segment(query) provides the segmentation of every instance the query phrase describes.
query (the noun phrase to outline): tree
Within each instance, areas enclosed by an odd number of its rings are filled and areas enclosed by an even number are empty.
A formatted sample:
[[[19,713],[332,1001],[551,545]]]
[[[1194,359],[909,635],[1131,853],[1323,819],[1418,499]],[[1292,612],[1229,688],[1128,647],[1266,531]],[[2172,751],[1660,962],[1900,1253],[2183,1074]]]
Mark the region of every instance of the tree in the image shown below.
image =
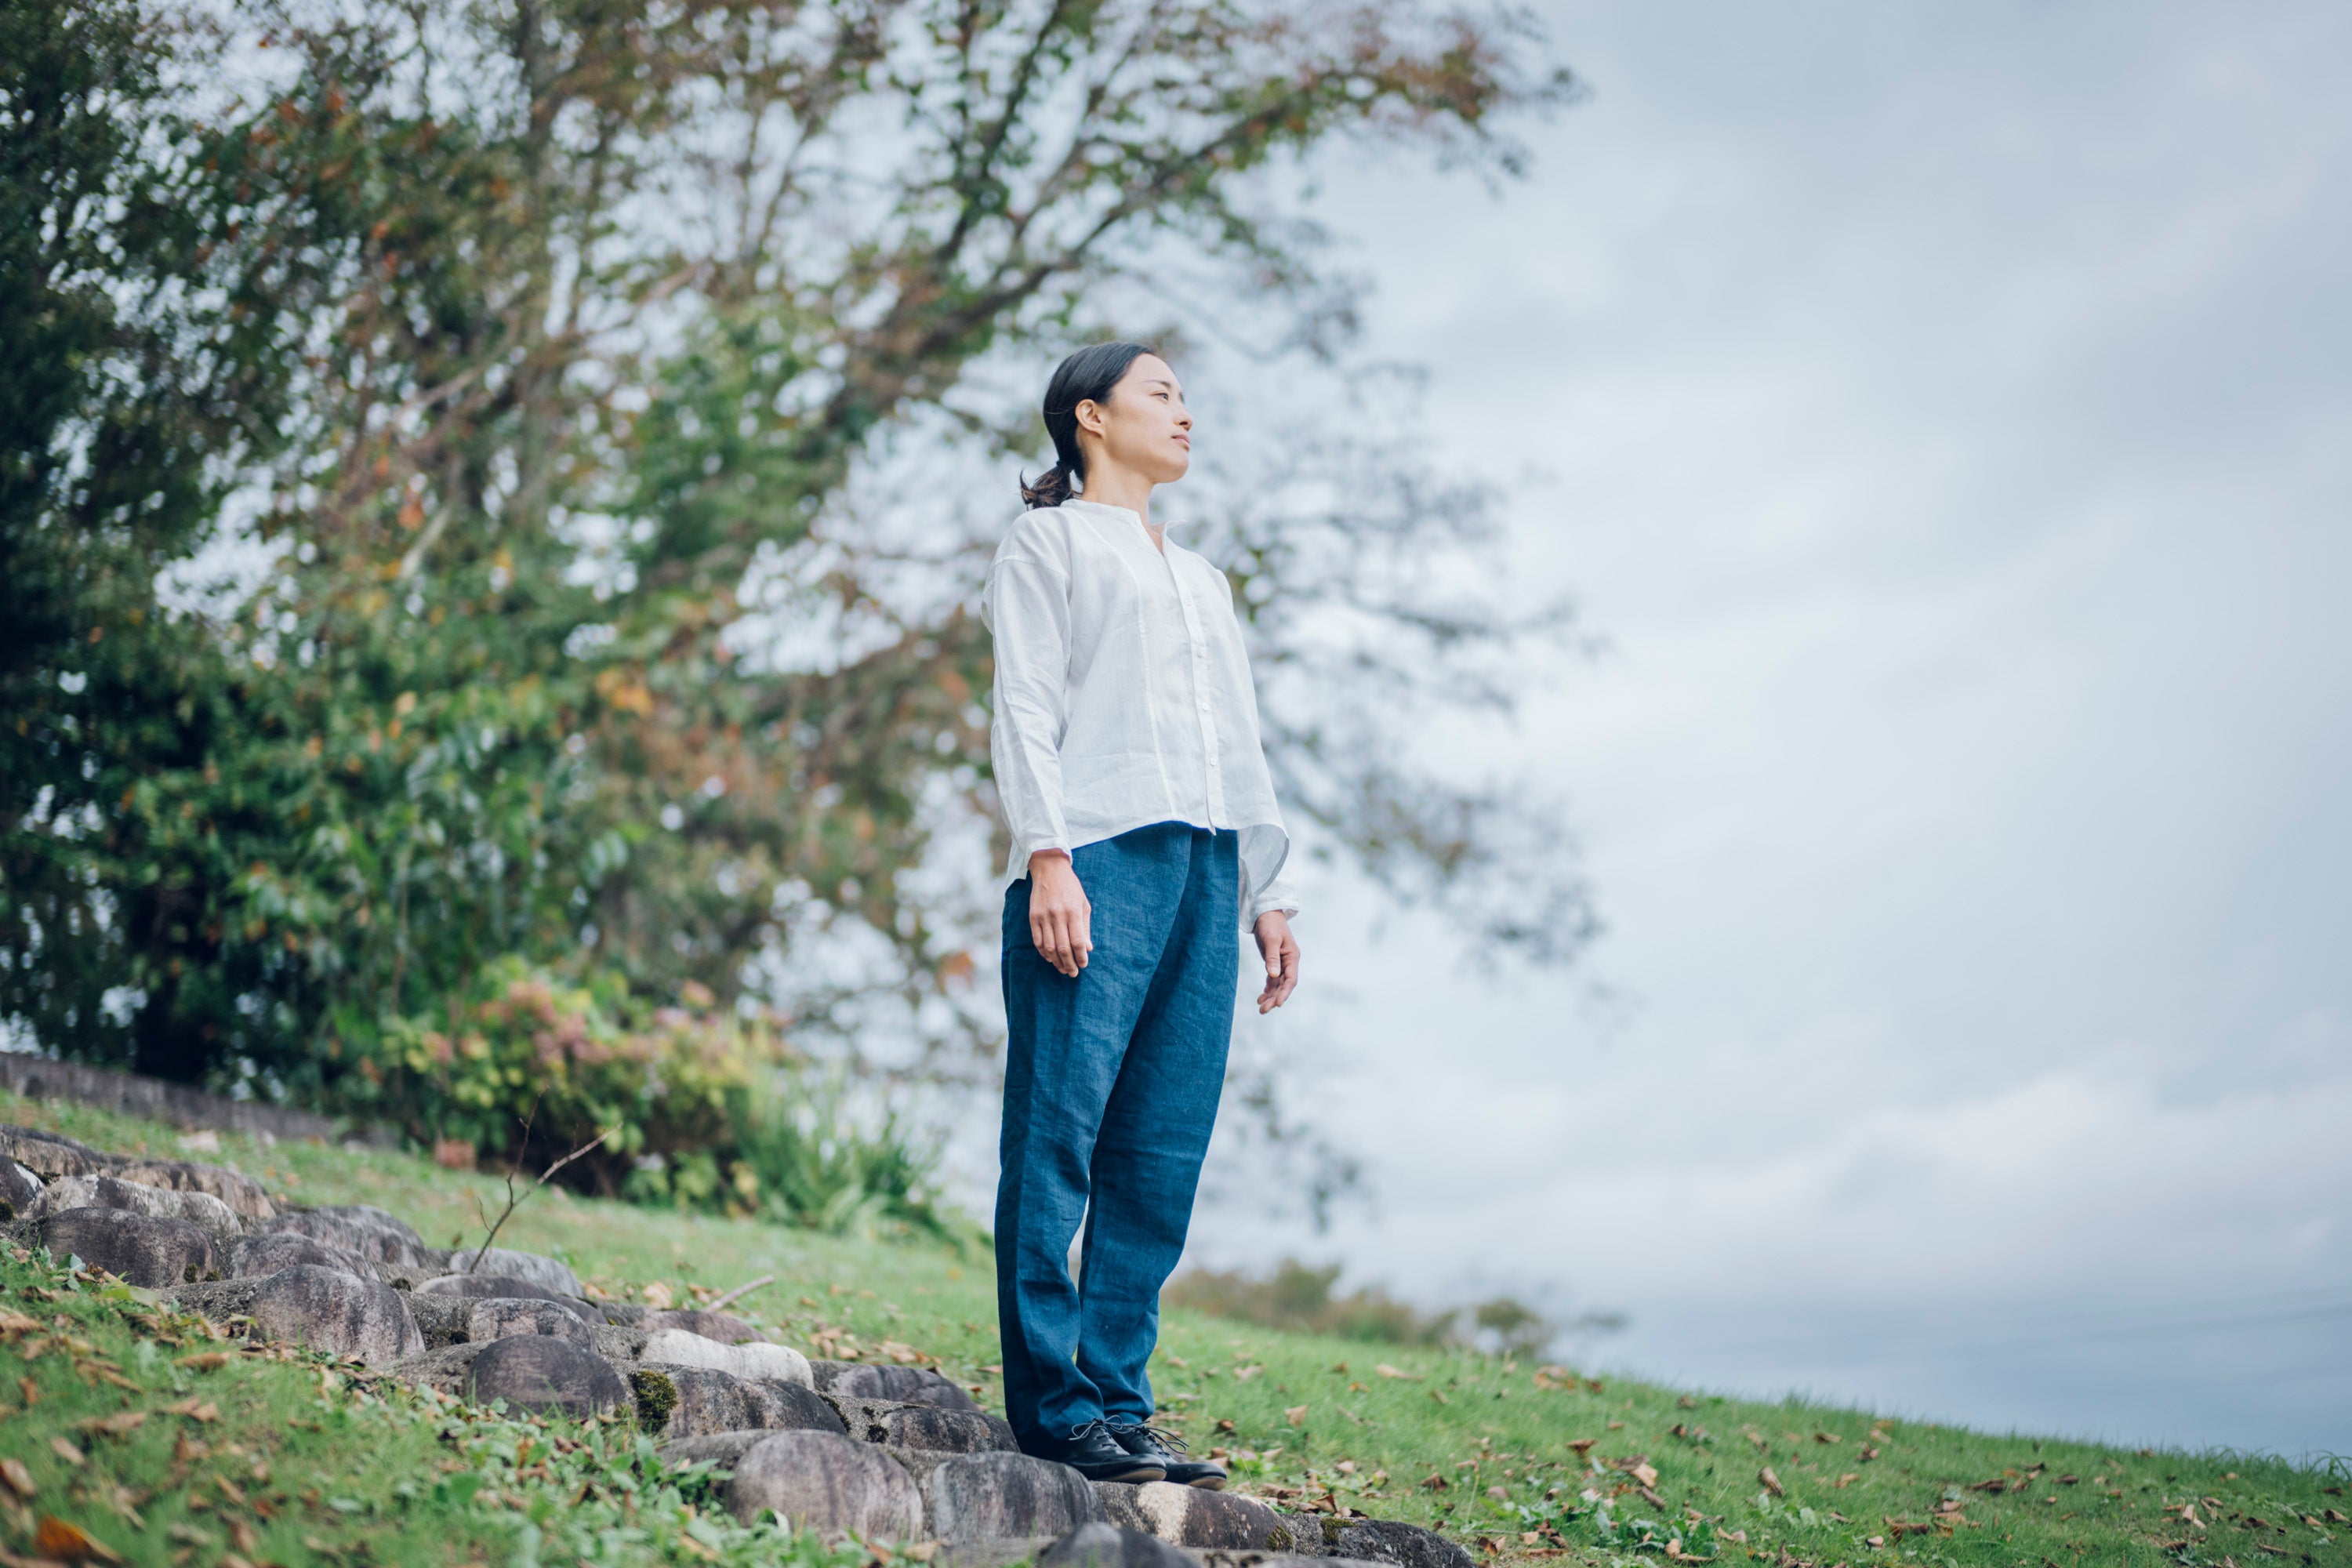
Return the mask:
[[[9,821],[12,847],[66,820],[87,825],[64,858],[96,910],[133,884],[157,890],[139,919],[20,922],[9,1005],[41,1039],[166,1075],[323,1088],[367,1067],[388,1019],[447,1014],[491,956],[616,970],[649,994],[795,969],[794,932],[838,918],[876,934],[901,997],[940,998],[969,968],[955,905],[918,876],[944,820],[986,815],[987,643],[963,595],[904,591],[913,566],[968,566],[977,534],[950,526],[905,550],[863,528],[849,495],[892,431],[919,427],[996,456],[1030,446],[1034,416],[993,405],[979,381],[1008,354],[1037,355],[1108,329],[1103,306],[1175,256],[1320,345],[1332,294],[1279,219],[1265,177],[1340,133],[1396,140],[1496,170],[1515,160],[1498,123],[1570,92],[1567,74],[1529,69],[1530,29],[1512,13],[1426,15],[1400,0],[1283,13],[1202,0],[982,5],[937,0],[439,2],[401,8],[247,4],[215,18],[263,79],[158,104],[195,129],[179,195],[192,260],[222,303],[195,324],[222,358],[275,378],[260,431],[205,447],[270,564],[234,616],[171,617],[173,652],[113,696],[134,726],[48,725],[47,816]],[[1285,780],[1333,841],[1391,874],[1412,861],[1441,889],[1477,871],[1481,805],[1375,758],[1360,732],[1279,731]],[[1307,530],[1349,549],[1345,521],[1328,512],[1244,529],[1229,557],[1252,607],[1300,567]],[[1320,560],[1321,602],[1462,646],[1513,629],[1471,614],[1455,631]],[[113,1031],[38,1001],[36,981],[120,968]],[[782,657],[775,632],[823,604],[859,634],[815,661]],[[801,973],[793,1000],[806,1023],[866,982],[830,987]],[[52,685],[84,646],[67,637],[27,668]],[[1271,658],[1309,657],[1276,616],[1258,616]],[[1581,892],[1553,900],[1572,950]],[[1394,543],[1432,521],[1405,511],[1386,524]],[[1472,516],[1457,495],[1438,532]]]

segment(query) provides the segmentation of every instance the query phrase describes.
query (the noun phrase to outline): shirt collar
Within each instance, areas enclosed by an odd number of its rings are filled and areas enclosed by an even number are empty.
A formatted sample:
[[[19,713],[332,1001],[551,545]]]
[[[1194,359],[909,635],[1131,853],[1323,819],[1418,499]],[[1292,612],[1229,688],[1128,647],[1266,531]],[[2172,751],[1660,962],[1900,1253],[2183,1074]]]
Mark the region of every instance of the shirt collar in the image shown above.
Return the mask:
[[[1103,502],[1090,501],[1080,497],[1071,499],[1060,504],[1066,507],[1085,509],[1126,519],[1133,522],[1139,528],[1143,526],[1140,516],[1131,509]],[[1171,521],[1161,524],[1163,532],[1178,524]]]

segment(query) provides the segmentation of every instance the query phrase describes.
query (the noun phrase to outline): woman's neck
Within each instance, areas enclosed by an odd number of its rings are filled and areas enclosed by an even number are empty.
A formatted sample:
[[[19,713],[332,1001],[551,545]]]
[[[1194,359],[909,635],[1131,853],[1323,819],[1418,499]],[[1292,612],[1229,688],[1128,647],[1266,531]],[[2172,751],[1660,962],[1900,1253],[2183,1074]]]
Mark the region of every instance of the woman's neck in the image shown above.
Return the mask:
[[[1092,502],[1123,508],[1135,513],[1149,531],[1156,546],[1160,542],[1161,530],[1151,521],[1150,505],[1154,482],[1131,470],[1107,462],[1090,466],[1083,482],[1081,499]]]

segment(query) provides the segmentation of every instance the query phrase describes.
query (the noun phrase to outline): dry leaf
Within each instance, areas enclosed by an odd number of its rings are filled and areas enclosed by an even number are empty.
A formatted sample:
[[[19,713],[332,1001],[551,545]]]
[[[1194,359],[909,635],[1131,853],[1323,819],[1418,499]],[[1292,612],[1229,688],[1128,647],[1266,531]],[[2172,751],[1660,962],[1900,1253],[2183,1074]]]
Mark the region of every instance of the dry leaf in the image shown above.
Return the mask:
[[[69,1465],[79,1467],[84,1463],[86,1458],[81,1449],[62,1436],[53,1436],[49,1441],[49,1447],[57,1456]]]
[[[205,1352],[178,1358],[174,1363],[178,1366],[199,1372],[206,1372],[218,1369],[229,1361],[229,1356],[221,1352]]]
[[[667,1284],[658,1281],[643,1287],[642,1295],[646,1302],[656,1310],[667,1310],[672,1308],[674,1301],[673,1292]]]
[[[114,1564],[123,1562],[119,1554],[75,1525],[52,1516],[44,1516],[39,1522],[36,1537],[36,1548],[43,1555],[68,1563],[98,1562]]]
[[[241,1520],[225,1521],[233,1547],[239,1552],[251,1553],[257,1544],[257,1535],[249,1523]]]
[[[1581,1458],[1589,1454],[1590,1450],[1595,1446],[1598,1440],[1587,1437],[1571,1440],[1565,1445]]]
[[[1432,1389],[1429,1396],[1435,1402],[1443,1405],[1450,1405],[1450,1400],[1442,1390]]]
[[[1654,1487],[1658,1478],[1658,1473],[1655,1468],[1645,1461],[1639,1461],[1628,1467],[1629,1473],[1633,1475],[1640,1485],[1646,1487]]]
[[[1786,1497],[1785,1489],[1771,1467],[1766,1466],[1758,1472],[1758,1479],[1769,1493],[1776,1497]]]
[[[112,1416],[90,1419],[77,1424],[78,1429],[110,1436],[121,1436],[137,1429],[148,1420],[148,1412],[123,1412]]]
[[[1285,1410],[1285,1416],[1287,1423],[1295,1427],[1302,1426],[1309,1407],[1304,1405],[1295,1407],[1289,1407]]]
[[[1381,1363],[1375,1366],[1376,1374],[1386,1378],[1412,1381],[1419,1380],[1418,1376],[1402,1371],[1388,1363]]]
[[[21,1500],[30,1500],[36,1494],[36,1487],[28,1468],[17,1458],[0,1459],[0,1480]]]
[[[163,1407],[164,1413],[184,1416],[202,1424],[217,1420],[219,1413],[216,1404],[193,1397]]]

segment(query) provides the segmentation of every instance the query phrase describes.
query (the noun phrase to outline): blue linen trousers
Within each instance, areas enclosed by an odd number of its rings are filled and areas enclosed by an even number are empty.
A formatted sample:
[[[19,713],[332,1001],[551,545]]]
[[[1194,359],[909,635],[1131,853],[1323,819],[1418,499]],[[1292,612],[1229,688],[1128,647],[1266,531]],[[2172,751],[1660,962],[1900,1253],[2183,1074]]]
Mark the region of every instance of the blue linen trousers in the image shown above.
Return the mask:
[[[1223,1088],[1238,979],[1238,835],[1166,821],[1076,848],[1072,864],[1091,905],[1089,963],[1073,979],[1042,959],[1029,935],[1029,879],[1006,889],[1002,973],[1009,1030],[994,1238],[1007,1415],[1024,1451],[1051,1455],[1087,1421],[1144,1422],[1155,1408],[1146,1367],[1157,1341],[1159,1292],[1180,1258]],[[1084,1214],[1080,1281],[1069,1279],[1066,1254]]]

